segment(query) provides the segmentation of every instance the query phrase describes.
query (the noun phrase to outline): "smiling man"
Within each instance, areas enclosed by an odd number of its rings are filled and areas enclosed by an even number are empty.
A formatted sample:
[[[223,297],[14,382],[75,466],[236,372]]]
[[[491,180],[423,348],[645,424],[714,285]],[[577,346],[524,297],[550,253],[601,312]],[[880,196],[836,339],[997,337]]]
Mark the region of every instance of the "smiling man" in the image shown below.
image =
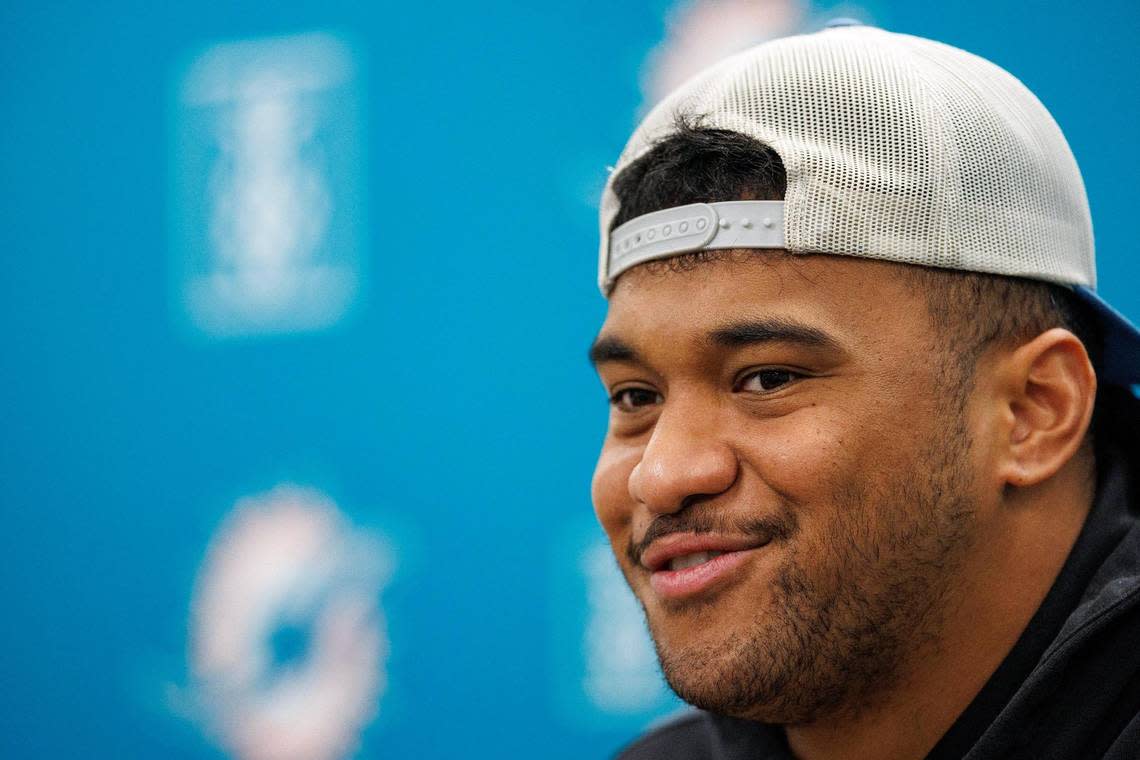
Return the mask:
[[[1140,404],[1128,386],[1140,380],[1140,334],[1096,296],[1091,224],[1081,176],[1061,132],[1037,99],[1009,74],[982,59],[938,43],[864,27],[843,27],[766,44],[729,59],[683,86],[645,117],[625,149],[602,199],[600,279],[610,310],[590,353],[611,401],[610,423],[593,482],[594,505],[629,585],[641,601],[667,682],[697,709],[659,727],[629,747],[622,758],[1044,758],[1140,758],[1140,449]]]

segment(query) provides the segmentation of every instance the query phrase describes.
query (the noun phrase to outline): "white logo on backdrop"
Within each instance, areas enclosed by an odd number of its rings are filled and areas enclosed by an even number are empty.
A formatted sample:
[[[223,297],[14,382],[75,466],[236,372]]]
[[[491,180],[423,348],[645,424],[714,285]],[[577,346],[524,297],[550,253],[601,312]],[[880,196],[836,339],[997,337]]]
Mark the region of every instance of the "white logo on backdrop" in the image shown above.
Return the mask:
[[[190,275],[183,291],[191,317],[200,328],[217,335],[315,329],[332,323],[345,312],[358,286],[352,230],[358,210],[351,209],[356,158],[353,154],[354,113],[344,105],[353,99],[353,64],[348,48],[333,37],[314,35],[217,45],[198,57],[187,72],[181,92],[184,125],[180,150],[201,160],[184,163],[182,182],[189,184],[183,211],[196,244],[187,243]]]
[[[191,611],[189,660],[197,703],[211,733],[239,760],[340,760],[355,751],[362,729],[374,716],[386,685],[387,633],[378,598],[393,569],[393,553],[383,541],[350,526],[329,498],[314,490],[284,484],[265,494],[240,500],[214,536],[197,578]]]
[[[666,19],[666,38],[650,52],[642,66],[641,79],[644,111],[649,108],[688,79],[714,63],[762,42],[819,27],[825,22],[838,17],[866,19],[871,15],[857,5],[845,4],[829,8],[825,16],[813,10],[808,0],[681,0],[672,7]]]
[[[645,626],[642,609],[617,567],[609,543],[603,540],[588,547],[581,556],[581,569],[586,582],[588,609],[583,641],[585,665],[583,688],[590,702],[600,710],[612,713],[631,713],[657,708],[669,693],[658,667],[655,650]]]
[[[792,33],[803,21],[807,3],[797,0],[690,0],[675,4],[667,17],[667,36],[647,57],[642,70],[642,89],[646,107],[651,106],[692,76],[714,63],[754,44]]]

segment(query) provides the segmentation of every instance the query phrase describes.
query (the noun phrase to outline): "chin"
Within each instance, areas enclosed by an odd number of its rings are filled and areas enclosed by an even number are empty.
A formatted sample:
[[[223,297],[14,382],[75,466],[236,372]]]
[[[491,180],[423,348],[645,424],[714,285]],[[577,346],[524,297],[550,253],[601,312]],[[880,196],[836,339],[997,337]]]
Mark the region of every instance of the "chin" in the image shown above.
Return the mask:
[[[843,684],[827,678],[815,655],[820,654],[818,647],[804,646],[811,637],[778,605],[748,605],[746,609],[730,603],[705,604],[676,611],[656,609],[649,622],[662,671],[672,690],[687,703],[717,714],[775,724],[806,723],[821,717],[843,699]]]
[[[736,718],[781,725],[810,723],[828,712],[833,701],[825,692],[804,691],[794,673],[780,668],[757,667],[746,654],[744,663],[732,656],[719,659],[711,655],[696,661],[688,657],[665,657],[661,660],[663,672],[671,689],[686,703],[710,712]]]
[[[743,718],[771,717],[777,711],[771,701],[776,698],[776,684],[765,684],[762,676],[737,661],[735,657],[716,654],[712,651],[704,650],[698,652],[660,653],[662,670],[672,690],[685,702],[710,712]]]
[[[771,667],[764,667],[760,663],[772,663],[776,659],[768,648],[772,641],[768,636],[758,638],[739,629],[740,619],[714,614],[715,608],[703,605],[674,612],[659,612],[660,620],[650,625],[662,671],[671,688],[681,699],[700,708],[724,714],[737,715],[756,707],[757,698],[774,691],[780,685],[763,683],[773,674]]]

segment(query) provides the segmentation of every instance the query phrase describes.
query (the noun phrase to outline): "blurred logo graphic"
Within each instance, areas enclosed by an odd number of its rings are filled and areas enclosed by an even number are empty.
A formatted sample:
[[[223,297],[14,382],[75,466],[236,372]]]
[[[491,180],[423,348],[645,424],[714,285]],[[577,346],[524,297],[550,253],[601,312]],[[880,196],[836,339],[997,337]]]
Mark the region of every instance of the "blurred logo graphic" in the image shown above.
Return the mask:
[[[348,46],[330,35],[310,35],[222,44],[207,49],[191,62],[181,80],[178,93],[174,243],[180,298],[191,321],[200,330],[215,336],[242,335],[313,330],[331,325],[346,313],[359,287],[360,150],[354,61]]]
[[[618,569],[608,542],[603,540],[588,547],[581,556],[581,569],[586,581],[588,609],[583,641],[585,668],[582,684],[586,696],[597,709],[610,713],[637,713],[659,708],[670,693],[660,673],[654,648],[645,625],[642,610]]]
[[[800,27],[806,14],[806,0],[687,0],[676,4],[668,15],[666,39],[651,52],[643,66],[642,85],[645,107],[650,107],[689,78],[720,60],[761,42],[793,33]]]
[[[641,75],[643,100],[642,111],[647,110],[691,77],[721,60],[765,41],[822,27],[827,21],[841,17],[869,20],[871,15],[860,6],[848,3],[813,9],[809,0],[680,0],[671,9],[666,21],[666,38],[650,52],[643,64]]]
[[[197,579],[190,618],[190,664],[195,700],[209,731],[239,760],[340,760],[356,750],[362,729],[375,715],[386,684],[387,634],[378,598],[393,569],[393,554],[385,543],[350,526],[330,500],[315,490],[286,485],[239,502],[214,537]]]

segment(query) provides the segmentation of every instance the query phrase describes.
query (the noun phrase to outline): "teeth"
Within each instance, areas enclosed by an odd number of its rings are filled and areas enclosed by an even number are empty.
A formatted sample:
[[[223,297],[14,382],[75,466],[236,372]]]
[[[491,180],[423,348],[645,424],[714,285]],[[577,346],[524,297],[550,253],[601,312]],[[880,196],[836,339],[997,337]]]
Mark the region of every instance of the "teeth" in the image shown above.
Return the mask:
[[[696,566],[704,563],[724,553],[717,551],[705,551],[676,557],[670,560],[668,568],[673,571],[680,570]]]

